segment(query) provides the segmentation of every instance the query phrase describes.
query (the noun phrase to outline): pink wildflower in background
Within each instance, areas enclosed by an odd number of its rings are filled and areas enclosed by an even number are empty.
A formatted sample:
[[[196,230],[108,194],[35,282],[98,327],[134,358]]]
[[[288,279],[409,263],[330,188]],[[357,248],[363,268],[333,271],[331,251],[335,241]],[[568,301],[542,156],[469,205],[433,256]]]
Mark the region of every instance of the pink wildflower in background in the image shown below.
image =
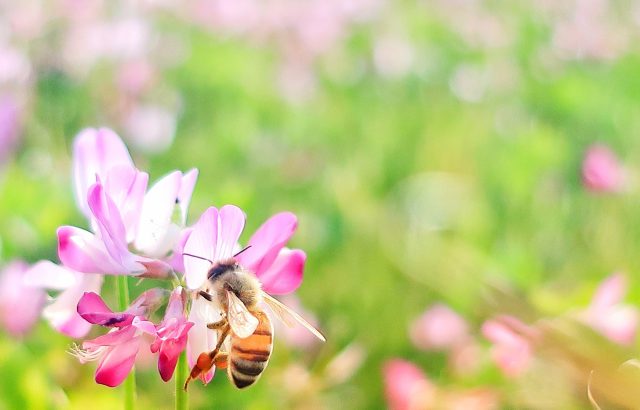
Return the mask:
[[[436,388],[433,384],[418,367],[411,363],[400,359],[394,359],[386,362],[383,367],[384,388],[387,405],[390,410],[413,410],[430,408],[433,404],[435,400]]]
[[[492,357],[496,364],[507,377],[517,377],[526,371],[529,367],[533,358],[533,348],[531,343],[526,334],[515,330],[524,330],[528,327],[513,317],[504,316],[497,320],[487,320],[482,326],[482,333],[493,345],[491,352]]]
[[[13,261],[1,269],[0,274],[0,327],[13,336],[19,337],[28,333],[35,324],[40,315],[45,302],[46,294],[41,290],[30,286],[25,280],[25,273],[29,267],[27,264],[21,261]]]
[[[587,189],[596,192],[617,192],[623,187],[624,181],[624,170],[615,154],[607,147],[603,145],[594,145],[589,147],[585,155],[582,166],[582,180]]]
[[[585,322],[614,342],[625,345],[632,345],[636,338],[640,314],[639,310],[634,306],[621,303],[627,291],[627,282],[625,277],[621,274],[617,273],[612,275],[603,281],[597,290],[589,307],[583,312],[582,317]]]
[[[462,317],[448,307],[442,304],[436,304],[428,309],[417,319],[412,324],[410,328],[410,336],[411,340],[416,347],[425,350],[449,350],[466,342],[470,337],[467,323]]]

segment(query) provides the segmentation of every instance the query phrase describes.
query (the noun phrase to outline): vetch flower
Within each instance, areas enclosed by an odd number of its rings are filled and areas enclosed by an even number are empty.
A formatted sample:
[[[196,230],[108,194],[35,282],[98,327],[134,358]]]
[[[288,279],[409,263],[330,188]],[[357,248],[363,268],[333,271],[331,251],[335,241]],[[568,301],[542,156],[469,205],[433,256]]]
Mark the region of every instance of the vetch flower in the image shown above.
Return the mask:
[[[469,339],[468,326],[465,320],[459,315],[448,307],[442,304],[436,304],[423,313],[420,317],[413,322],[410,329],[410,334],[411,340],[416,347],[425,350],[448,350],[464,343]]]
[[[249,240],[247,249],[236,257],[237,262],[244,268],[254,273],[262,284],[262,289],[268,293],[281,294],[292,292],[301,284],[306,255],[303,251],[285,249],[285,245],[297,227],[297,218],[291,213],[285,212],[277,214],[264,223]],[[193,290],[200,289],[206,282],[206,276],[211,264],[232,257],[238,248],[238,240],[245,224],[245,215],[240,208],[232,205],[226,205],[219,210],[214,207],[208,208],[193,227],[192,231],[184,246],[185,254],[195,255],[199,258],[184,255],[186,285]],[[195,324],[190,331],[187,350],[190,367],[194,365],[199,354],[213,349],[217,341],[217,333],[206,328],[206,324],[220,320],[222,312],[215,300],[211,302],[196,297],[193,301],[189,318]],[[204,382],[208,381],[214,375],[213,370],[201,376]]]
[[[625,277],[621,273],[616,273],[604,280],[598,288],[589,307],[582,313],[582,319],[589,325],[614,342],[624,345],[630,345],[635,341],[640,317],[640,313],[636,307],[621,303],[626,293],[627,287],[627,282]]]
[[[42,309],[45,303],[46,293],[40,289],[32,287],[25,281],[25,274],[29,267],[27,264],[21,261],[13,261],[5,266],[0,273],[0,327],[10,334],[17,337],[25,335],[34,325],[39,317]]]
[[[122,383],[133,367],[137,353],[145,343],[144,334],[156,335],[155,325],[145,318],[157,307],[161,300],[163,292],[159,289],[152,289],[141,294],[125,312],[113,312],[96,293],[85,293],[78,304],[78,313],[90,323],[112,328],[108,333],[91,340],[83,342],[82,349],[76,348],[71,352],[83,363],[100,360],[95,375],[96,382],[110,387],[114,387]]]
[[[186,321],[185,312],[185,298],[186,294],[181,287],[177,287],[172,293],[166,310],[164,319],[156,328],[156,338],[150,347],[153,353],[159,352],[158,365],[158,369],[162,379],[166,381],[170,380],[174,372],[179,356],[186,347],[188,332],[194,323]]]
[[[90,219],[93,233],[76,227],[66,226],[58,228],[58,246],[59,256],[64,265],[80,272],[92,273],[142,275],[154,277],[166,277],[172,269],[182,268],[182,262],[173,256],[180,253],[185,240],[183,229],[191,196],[197,177],[197,170],[193,169],[185,174],[175,171],[162,178],[145,193],[148,176],[134,168],[125,146],[116,135],[106,129],[92,132],[86,131],[80,134],[74,146],[74,171],[78,201],[82,210],[86,203],[86,214]],[[92,172],[94,181],[90,184]]]
[[[387,405],[390,410],[408,410],[430,408],[434,404],[436,393],[436,388],[434,385],[417,366],[407,361],[399,359],[393,359],[386,362],[383,367],[384,388]]]

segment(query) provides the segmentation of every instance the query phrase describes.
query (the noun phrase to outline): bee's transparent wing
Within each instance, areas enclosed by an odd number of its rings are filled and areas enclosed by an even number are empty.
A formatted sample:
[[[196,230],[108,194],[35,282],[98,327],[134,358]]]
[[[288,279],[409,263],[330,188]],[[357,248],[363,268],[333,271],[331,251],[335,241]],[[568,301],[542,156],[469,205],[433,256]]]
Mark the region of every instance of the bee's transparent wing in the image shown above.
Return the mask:
[[[227,318],[234,335],[240,338],[245,338],[253,334],[259,322],[258,319],[249,312],[243,302],[231,291],[227,291],[228,309],[227,314]]]
[[[315,336],[322,341],[326,341],[325,337],[313,326],[304,319],[301,316],[285,305],[265,292],[262,292],[264,300],[276,316],[284,323],[291,328],[296,322],[303,326]]]

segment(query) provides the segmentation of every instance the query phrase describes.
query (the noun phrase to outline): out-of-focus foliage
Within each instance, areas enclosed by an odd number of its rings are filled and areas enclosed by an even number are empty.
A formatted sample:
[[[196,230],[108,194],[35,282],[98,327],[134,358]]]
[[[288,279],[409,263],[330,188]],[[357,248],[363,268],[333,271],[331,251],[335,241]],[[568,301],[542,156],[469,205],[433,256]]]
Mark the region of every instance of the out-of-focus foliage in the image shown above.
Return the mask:
[[[297,213],[300,224],[292,245],[308,252],[305,280],[297,294],[303,306],[315,315],[328,343],[299,349],[277,337],[272,362],[259,383],[246,391],[236,391],[220,371],[209,386],[191,385],[191,408],[378,408],[384,400],[383,362],[397,356],[417,364],[446,401],[467,389],[481,389],[508,408],[581,408],[589,405],[586,385],[593,369],[593,396],[604,403],[637,404],[637,398],[623,399],[636,371],[618,367],[638,355],[638,343],[622,348],[575,320],[587,307],[599,282],[616,270],[628,275],[630,301],[638,301],[640,222],[640,100],[639,7],[633,3],[602,0],[516,2],[424,0],[417,2],[354,1],[204,0],[185,5],[180,2],[98,2],[94,9],[72,1],[0,2],[0,155],[3,159],[0,181],[0,233],[3,261],[55,259],[55,228],[61,224],[82,225],[70,187],[70,140],[84,126],[110,125],[131,143],[136,162],[158,176],[171,169],[199,168],[200,175],[190,210],[190,224],[209,205],[237,204],[247,212],[249,232],[280,209]],[[21,341],[0,334],[0,408],[113,408],[119,406],[121,391],[93,384],[93,364],[82,366],[65,352],[71,342],[42,323]],[[449,363],[450,351],[423,352],[410,343],[409,328],[428,306],[444,302],[466,320],[474,342],[471,370],[459,373]],[[533,364],[520,376],[504,377],[491,359],[490,343],[479,334],[483,321],[500,314],[513,315],[536,330]],[[624,177],[620,187],[595,191],[582,181],[582,159],[592,144],[607,146],[617,157]],[[160,382],[151,362],[137,366],[139,408],[169,408],[174,386]],[[113,295],[113,283],[106,283],[105,299]]]

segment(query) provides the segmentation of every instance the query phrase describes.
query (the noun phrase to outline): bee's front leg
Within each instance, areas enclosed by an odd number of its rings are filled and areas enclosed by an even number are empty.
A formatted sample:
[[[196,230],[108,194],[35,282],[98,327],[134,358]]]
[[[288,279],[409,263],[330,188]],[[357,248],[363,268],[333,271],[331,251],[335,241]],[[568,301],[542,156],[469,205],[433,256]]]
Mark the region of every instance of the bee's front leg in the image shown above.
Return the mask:
[[[220,330],[222,329],[228,325],[228,322],[226,318],[223,318],[219,320],[219,321],[207,324],[207,328],[213,330]]]

